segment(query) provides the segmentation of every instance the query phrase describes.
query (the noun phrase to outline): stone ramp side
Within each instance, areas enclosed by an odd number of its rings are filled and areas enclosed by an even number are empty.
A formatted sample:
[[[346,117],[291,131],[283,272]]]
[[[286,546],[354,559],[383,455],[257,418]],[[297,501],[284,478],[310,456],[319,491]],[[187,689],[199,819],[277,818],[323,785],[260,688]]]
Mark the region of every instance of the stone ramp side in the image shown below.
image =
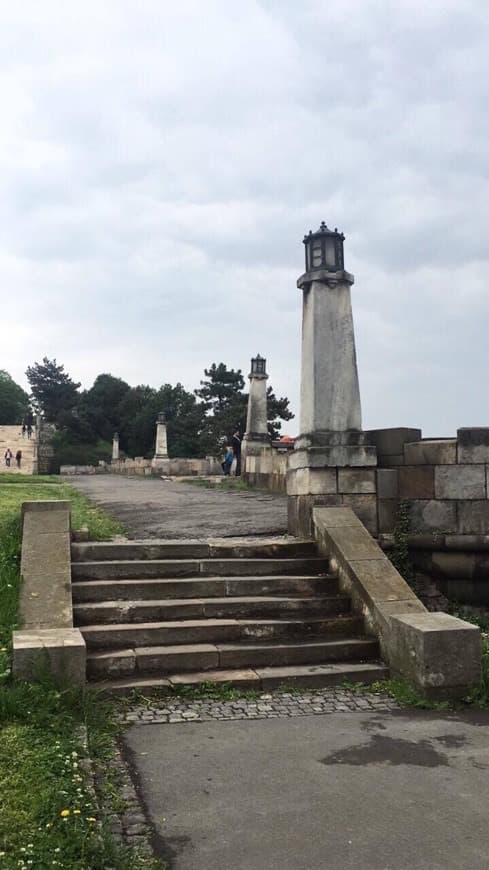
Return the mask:
[[[153,539],[200,538],[272,536],[287,534],[287,499],[285,495],[251,490],[232,491],[206,488],[186,483],[181,483],[155,478],[130,478],[113,475],[69,477],[70,484],[92,499],[124,524],[131,539]]]
[[[0,426],[0,472],[16,474],[20,473],[29,474],[35,473],[36,457],[36,433],[34,427],[31,439],[22,436],[21,426]],[[10,448],[13,455],[10,468],[6,468],[4,457],[7,448]],[[22,450],[21,470],[18,469],[15,461],[15,457],[18,450]]]

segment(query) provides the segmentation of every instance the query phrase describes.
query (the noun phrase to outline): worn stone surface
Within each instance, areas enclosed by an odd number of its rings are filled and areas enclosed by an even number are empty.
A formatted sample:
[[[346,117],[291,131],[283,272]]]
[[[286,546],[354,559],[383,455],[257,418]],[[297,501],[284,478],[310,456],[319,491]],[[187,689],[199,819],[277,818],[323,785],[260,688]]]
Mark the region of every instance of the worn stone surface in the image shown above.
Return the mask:
[[[399,469],[399,497],[402,499],[431,499],[435,497],[434,484],[434,470],[432,466],[406,466]]]
[[[250,384],[247,409],[246,438],[253,440],[253,436],[260,436],[268,440],[267,396],[267,383],[268,375],[264,373],[256,374],[252,372],[249,376]]]
[[[376,536],[378,531],[377,524],[377,500],[375,495],[349,494],[345,493],[342,497],[342,501],[343,505],[352,508],[355,513],[371,534]]]
[[[376,488],[377,486],[377,495],[379,499],[397,499],[399,496],[399,474],[398,469],[377,469],[376,473],[377,477]]]
[[[267,493],[250,490],[233,491],[205,489],[189,484],[149,478],[126,478],[115,476],[92,476],[70,478],[70,483],[125,524],[130,538],[166,538],[227,537],[272,534],[284,534],[287,529],[287,496],[276,493]]]
[[[84,684],[86,679],[86,649],[85,642],[79,629],[69,628],[60,628],[56,629],[46,629],[13,631],[13,674],[15,678],[30,682],[42,679],[49,675],[59,684],[73,686],[80,686]]]
[[[398,519],[399,499],[379,499],[377,507],[378,511],[378,529],[379,533],[388,533],[393,532]]]
[[[453,532],[460,530],[457,525],[457,507],[455,501],[441,500],[430,499],[432,500],[413,500],[411,507],[411,517],[412,527],[418,532]]]
[[[406,465],[440,465],[455,464],[457,461],[457,443],[456,439],[443,439],[433,440],[423,440],[404,444],[404,453]]]
[[[303,294],[300,433],[313,433],[319,431],[361,430],[361,411],[349,280],[343,279],[332,288],[321,280],[313,280],[305,286]]]
[[[375,466],[378,462],[375,447],[361,444],[356,445],[340,444],[333,444],[329,446],[325,446],[296,449],[289,455],[288,466],[290,470],[302,468],[327,468],[346,467],[359,468]]]
[[[458,462],[462,464],[465,463],[489,463],[489,427],[475,427],[473,428],[462,428],[457,430],[458,454]]]
[[[421,429],[400,427],[385,429],[367,430],[367,435],[370,443],[376,446],[379,456],[394,455],[403,458],[403,450],[405,442],[413,442],[421,439]]]
[[[486,469],[484,465],[460,465],[441,466],[435,467],[435,497],[442,499],[459,499],[463,500],[482,499],[486,497]]]
[[[340,468],[338,471],[338,492],[344,493],[371,494],[376,492],[376,470],[369,468]]]
[[[458,502],[458,526],[457,531],[462,534],[479,534],[484,535],[488,533],[489,527],[489,500],[482,501],[462,501]]]
[[[333,870],[469,870],[487,870],[489,839],[486,808],[489,720],[487,713],[448,715],[437,712],[365,710],[353,713],[346,709],[327,715],[314,715],[315,695],[304,704],[306,711],[292,716],[256,712],[245,721],[189,722],[174,725],[154,723],[151,727],[135,726],[126,732],[125,741],[158,836],[156,843],[160,856],[180,870]]]
[[[336,469],[326,468],[309,468],[305,467],[294,470],[287,471],[287,492],[288,496],[333,494],[337,492],[337,478]]]
[[[69,502],[52,502],[46,501],[23,503],[23,528],[21,570],[23,581],[21,586],[19,607],[22,624],[25,629],[54,628],[71,628],[73,624],[72,617],[70,543],[69,533],[70,519]]]

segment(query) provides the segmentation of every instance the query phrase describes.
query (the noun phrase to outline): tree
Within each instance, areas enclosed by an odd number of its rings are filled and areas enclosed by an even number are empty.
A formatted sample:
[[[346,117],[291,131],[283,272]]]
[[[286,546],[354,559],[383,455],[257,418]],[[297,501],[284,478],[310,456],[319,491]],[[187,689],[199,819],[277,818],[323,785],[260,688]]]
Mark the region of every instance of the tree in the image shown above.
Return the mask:
[[[186,391],[179,382],[174,386],[165,383],[158,391],[144,384],[130,389],[123,398],[119,407],[120,420],[120,446],[129,455],[152,456],[155,446],[156,420],[159,413],[163,412],[167,422],[168,448],[170,457],[196,457],[205,455],[207,444],[202,436],[206,418],[204,405],[197,402],[194,395]]]
[[[196,395],[203,400],[206,410],[211,410],[214,414],[222,412],[234,403],[238,394],[244,389],[244,379],[241,370],[228,369],[224,362],[217,365],[214,362],[210,368],[203,370],[207,380],[200,381],[201,387],[194,391]]]
[[[22,422],[29,409],[29,398],[27,394],[12,378],[8,372],[4,370],[0,370],[0,425],[14,425]]]
[[[75,383],[64,370],[64,366],[57,364],[56,359],[50,360],[45,356],[41,364],[36,362],[33,366],[28,367],[26,373],[31,389],[32,398],[35,408],[44,415],[47,422],[57,423],[58,415],[63,411],[71,411],[76,405],[79,399],[78,389],[81,383]]]
[[[272,440],[278,439],[280,436],[281,425],[280,420],[288,421],[294,418],[294,414],[290,411],[289,404],[289,399],[284,397],[278,398],[274,394],[272,386],[268,386],[267,391],[267,406],[268,428],[269,434]]]
[[[121,424],[120,406],[124,398],[131,389],[128,383],[110,374],[99,374],[91,388],[82,394],[78,406],[79,416],[83,417],[97,436],[107,441],[111,441],[115,431],[119,431]]]

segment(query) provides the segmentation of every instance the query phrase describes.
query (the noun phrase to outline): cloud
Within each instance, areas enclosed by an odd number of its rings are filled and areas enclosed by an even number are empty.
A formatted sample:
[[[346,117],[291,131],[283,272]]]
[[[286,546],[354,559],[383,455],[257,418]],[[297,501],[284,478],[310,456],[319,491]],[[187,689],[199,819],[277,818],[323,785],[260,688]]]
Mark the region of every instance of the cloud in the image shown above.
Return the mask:
[[[300,371],[300,294],[295,281],[303,269],[302,235],[323,219],[346,232],[345,260],[357,279],[352,292],[365,426],[421,425],[427,434],[451,435],[458,426],[488,423],[484,409],[488,258],[488,9],[483,0],[310,1],[254,0],[242,5],[184,0],[177,5],[155,0],[57,3],[22,1],[4,10],[0,40],[2,112],[0,119],[0,274],[3,302],[0,324],[0,365],[23,383],[26,366],[45,355],[54,356],[86,387],[100,371],[110,371],[133,383],[183,382],[189,388],[197,386],[205,366],[222,360],[247,372],[251,354],[266,355],[275,392],[290,396],[298,414]]]

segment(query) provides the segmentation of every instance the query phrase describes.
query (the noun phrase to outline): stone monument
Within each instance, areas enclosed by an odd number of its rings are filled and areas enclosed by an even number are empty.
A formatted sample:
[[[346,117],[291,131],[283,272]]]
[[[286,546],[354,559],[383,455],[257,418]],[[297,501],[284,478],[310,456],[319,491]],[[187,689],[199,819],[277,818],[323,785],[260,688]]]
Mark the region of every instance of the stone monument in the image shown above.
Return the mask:
[[[311,513],[313,505],[347,505],[353,508],[371,531],[377,532],[375,467],[377,463],[376,448],[367,443],[367,435],[361,431],[361,410],[350,291],[355,278],[344,269],[343,234],[328,228],[324,222],[315,233],[311,231],[304,239],[306,258],[306,270],[296,283],[303,293],[300,432],[289,460],[287,481],[289,532],[298,535],[311,535]]]
[[[119,433],[115,432],[113,436],[112,455],[112,461],[114,462],[119,460]]]
[[[156,423],[156,435],[155,454],[152,462],[153,466],[158,464],[168,459],[167,440],[167,432],[166,421],[164,413],[160,412],[158,415]]]

